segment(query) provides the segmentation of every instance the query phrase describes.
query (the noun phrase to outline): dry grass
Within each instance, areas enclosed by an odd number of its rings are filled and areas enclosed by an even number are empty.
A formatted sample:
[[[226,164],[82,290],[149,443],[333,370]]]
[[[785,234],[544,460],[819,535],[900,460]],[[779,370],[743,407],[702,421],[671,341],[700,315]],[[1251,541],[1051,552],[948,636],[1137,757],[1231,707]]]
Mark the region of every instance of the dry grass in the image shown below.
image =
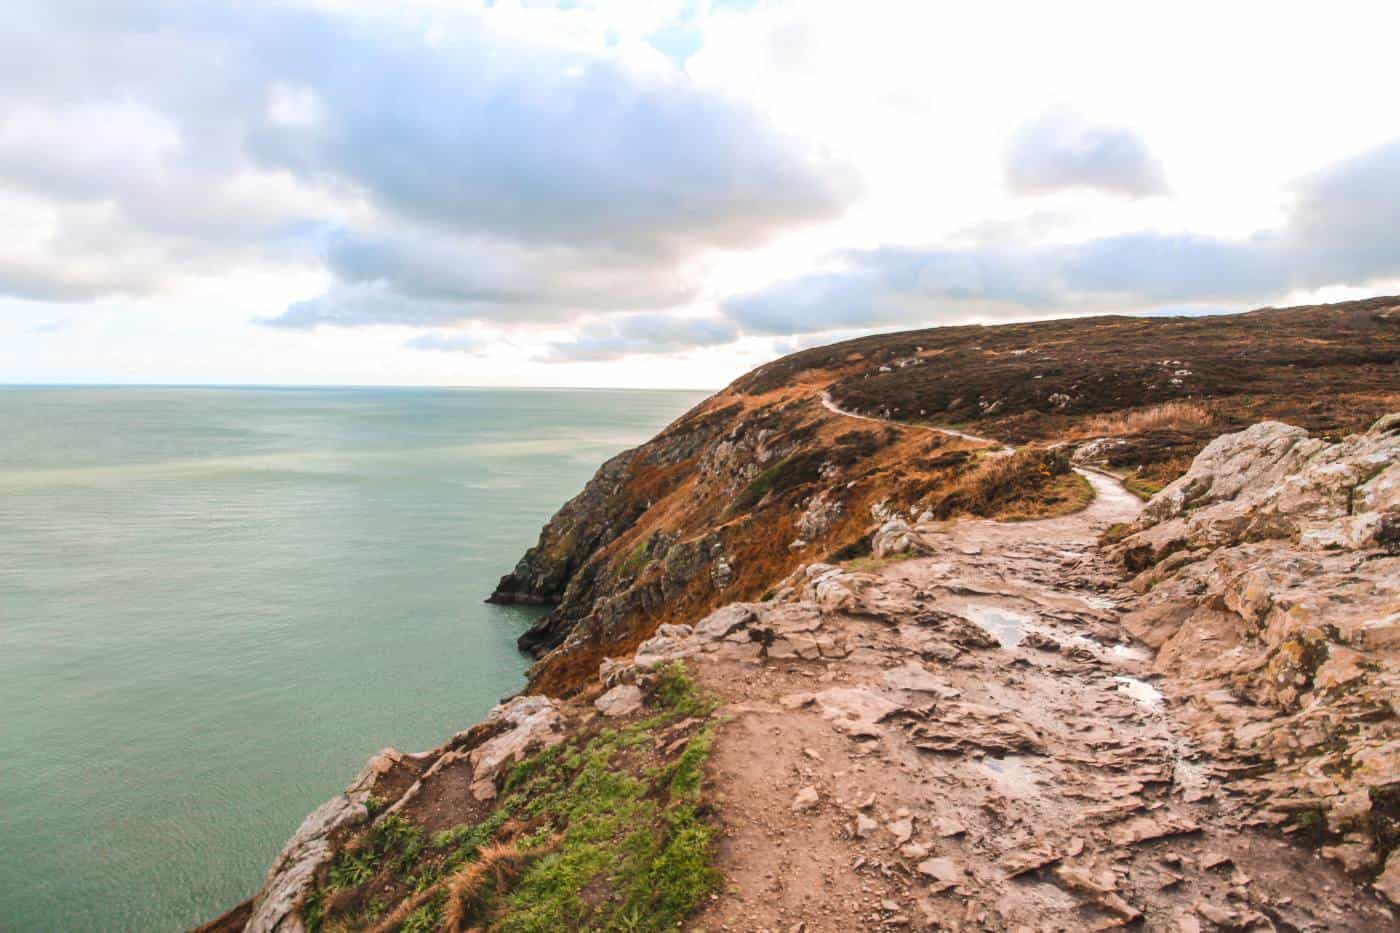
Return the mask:
[[[481,906],[485,891],[499,895],[520,872],[528,856],[513,845],[497,845],[484,848],[476,861],[454,875],[447,882],[447,895],[441,927],[448,930],[460,929],[473,912]]]
[[[445,895],[438,929],[458,930],[469,916],[478,910],[489,895],[498,895],[508,887],[509,882],[519,875],[527,860],[550,849],[543,848],[524,853],[513,843],[488,845],[481,849],[476,859],[451,875],[419,893],[402,901],[394,910],[373,927],[372,933],[389,933],[400,928],[413,913],[432,901]]]
[[[1123,436],[1155,431],[1170,430],[1191,431],[1212,423],[1216,418],[1203,403],[1186,400],[1175,400],[1137,409],[1092,416],[1080,420],[1074,427],[1072,432],[1075,437]]]

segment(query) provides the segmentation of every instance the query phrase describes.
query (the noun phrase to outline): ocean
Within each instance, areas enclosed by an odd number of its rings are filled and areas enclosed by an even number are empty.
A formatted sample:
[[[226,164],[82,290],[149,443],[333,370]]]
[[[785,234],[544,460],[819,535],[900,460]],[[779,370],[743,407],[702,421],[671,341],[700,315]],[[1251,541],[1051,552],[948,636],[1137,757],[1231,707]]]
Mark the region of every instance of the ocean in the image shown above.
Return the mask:
[[[211,918],[255,891],[272,857],[309,811],[345,786],[368,756],[387,745],[411,752],[438,745],[522,685],[526,665],[513,640],[540,610],[482,603],[557,507],[580,489],[604,458],[645,440],[704,396],[696,392],[596,390],[160,388],[0,388],[0,930],[177,930]]]

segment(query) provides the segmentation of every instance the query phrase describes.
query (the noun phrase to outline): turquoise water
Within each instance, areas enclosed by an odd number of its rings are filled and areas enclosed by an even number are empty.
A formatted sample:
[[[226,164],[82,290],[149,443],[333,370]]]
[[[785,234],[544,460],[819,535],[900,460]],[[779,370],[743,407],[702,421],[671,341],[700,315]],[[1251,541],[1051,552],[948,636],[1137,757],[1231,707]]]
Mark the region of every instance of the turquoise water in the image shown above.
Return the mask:
[[[174,930],[209,918],[253,892],[273,855],[307,812],[341,788],[378,747],[418,750],[436,745],[523,684],[524,661],[512,644],[533,611],[484,605],[481,600],[535,538],[542,523],[614,452],[645,439],[699,399],[699,393],[552,390],[200,389],[0,389],[0,930]]]

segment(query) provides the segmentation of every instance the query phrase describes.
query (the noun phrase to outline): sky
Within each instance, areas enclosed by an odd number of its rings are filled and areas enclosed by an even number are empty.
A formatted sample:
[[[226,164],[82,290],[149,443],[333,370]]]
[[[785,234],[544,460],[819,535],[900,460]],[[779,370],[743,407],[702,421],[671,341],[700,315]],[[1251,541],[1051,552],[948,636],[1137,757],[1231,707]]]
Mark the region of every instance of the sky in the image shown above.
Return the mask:
[[[714,0],[402,1],[8,0],[0,9],[0,383],[167,383],[715,387],[780,354],[872,331],[1108,313],[1211,313],[1400,293],[1400,120],[1392,43],[1400,21],[1395,3],[916,3]]]

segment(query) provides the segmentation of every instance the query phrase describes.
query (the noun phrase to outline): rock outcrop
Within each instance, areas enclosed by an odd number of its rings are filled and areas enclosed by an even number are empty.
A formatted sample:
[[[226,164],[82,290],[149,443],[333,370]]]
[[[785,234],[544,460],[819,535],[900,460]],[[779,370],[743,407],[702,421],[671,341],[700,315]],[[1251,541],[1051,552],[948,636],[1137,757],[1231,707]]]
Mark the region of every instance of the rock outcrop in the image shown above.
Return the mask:
[[[251,916],[244,927],[245,933],[303,933],[305,927],[300,911],[315,882],[316,873],[327,864],[334,852],[333,839],[338,832],[365,822],[370,814],[368,805],[378,778],[389,772],[403,757],[393,749],[385,749],[369,761],[342,794],[327,801],[309,815],[285,845],[267,872],[262,890],[253,905]]]
[[[1157,651],[1156,669],[1168,677],[1167,690],[1186,699],[1180,718],[1203,748],[1233,769],[1231,789],[1253,801],[1258,820],[1318,837],[1328,854],[1384,889],[1400,871],[1400,856],[1393,854],[1400,828],[1400,496],[1400,415],[1389,415],[1365,432],[1335,442],[1274,421],[1216,439],[1201,452],[1187,473],[1152,499],[1115,550],[1136,575],[1131,586],[1142,595],[1123,621],[1127,629]]]

